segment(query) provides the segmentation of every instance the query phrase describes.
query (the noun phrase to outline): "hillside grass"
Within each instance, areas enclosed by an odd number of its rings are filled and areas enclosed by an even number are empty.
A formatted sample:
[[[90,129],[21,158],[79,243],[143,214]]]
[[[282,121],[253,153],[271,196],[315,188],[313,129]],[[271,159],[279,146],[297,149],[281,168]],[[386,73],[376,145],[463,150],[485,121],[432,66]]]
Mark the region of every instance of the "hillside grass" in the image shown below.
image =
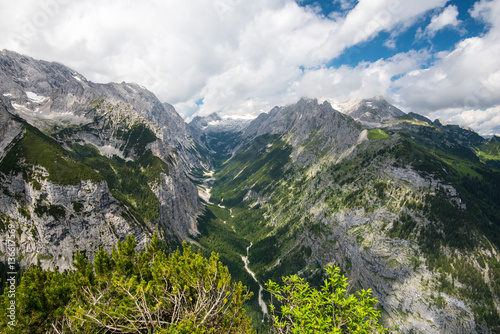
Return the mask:
[[[482,162],[485,162],[489,160],[498,161],[500,161],[500,142],[496,141],[491,141],[478,147],[476,147],[474,151],[479,158]]]
[[[380,129],[373,129],[368,132],[367,138],[370,140],[374,140],[379,139],[391,137],[386,132]]]
[[[283,172],[282,168],[290,161],[290,156],[292,149],[289,145],[275,136],[263,136],[255,139],[253,143],[245,148],[239,153],[230,159],[215,172],[216,181],[212,193],[212,201],[223,204],[230,207],[237,206],[242,203],[244,198],[248,193],[250,186],[254,192],[263,194],[270,191],[275,187],[277,182],[282,178]]]
[[[0,170],[4,173],[8,175],[13,172],[16,173],[22,172],[26,181],[37,184],[36,178],[41,177],[40,173],[34,171],[33,166],[42,166],[49,174],[46,178],[50,181],[63,185],[74,185],[78,184],[83,180],[100,181],[104,179],[99,173],[83,163],[75,159],[54,140],[32,127],[26,124],[25,132],[23,136],[9,151],[0,164]]]

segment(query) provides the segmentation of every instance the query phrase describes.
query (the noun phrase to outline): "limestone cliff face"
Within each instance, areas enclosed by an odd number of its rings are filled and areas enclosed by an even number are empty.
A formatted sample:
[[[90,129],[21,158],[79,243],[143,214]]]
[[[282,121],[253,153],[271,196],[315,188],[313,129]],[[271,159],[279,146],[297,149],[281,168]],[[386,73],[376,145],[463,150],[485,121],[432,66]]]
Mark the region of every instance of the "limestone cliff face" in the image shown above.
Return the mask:
[[[7,146],[11,143],[13,139],[19,135],[22,130],[22,127],[20,123],[13,120],[12,115],[8,111],[4,101],[0,98],[0,160],[4,156],[7,150]]]
[[[57,267],[61,270],[70,269],[74,253],[78,251],[84,251],[91,259],[100,246],[110,252],[118,240],[123,240],[130,234],[134,234],[139,247],[143,247],[148,239],[146,231],[135,221],[126,208],[117,201],[111,194],[105,182],[82,181],[80,185],[59,185],[46,181],[41,181],[39,189],[35,189],[21,177],[17,176],[8,178],[2,175],[1,179],[3,191],[0,195],[0,205],[5,223],[14,224],[17,228],[18,254],[22,255],[21,266],[27,266],[38,262],[45,268]],[[44,173],[42,169],[38,172]]]
[[[178,158],[182,160],[189,168],[200,164],[197,154],[192,148],[196,145],[188,133],[186,124],[176,111],[173,106],[167,103],[161,103],[154,94],[139,85],[132,83],[119,83],[99,84],[88,81],[79,73],[60,64],[40,61],[5,50],[0,52],[0,95],[13,107],[11,111],[46,132],[53,133],[63,128],[92,124],[104,118],[104,122],[113,122],[117,125],[128,126],[136,121],[145,121],[157,137],[161,141],[172,151],[179,153]]]
[[[72,255],[76,250],[86,251],[91,258],[100,245],[110,250],[115,243],[133,233],[141,248],[155,230],[168,239],[183,240],[197,233],[196,218],[202,208],[196,187],[187,177],[189,169],[202,167],[194,142],[186,130],[186,124],[171,105],[161,103],[153,94],[137,84],[121,83],[100,84],[92,83],[75,71],[60,64],[40,61],[5,50],[0,53],[0,156],[3,169],[0,173],[2,192],[0,196],[0,214],[4,223],[14,222],[19,232],[20,254],[24,255],[23,264],[41,262],[43,266],[57,265],[62,269],[70,267]],[[17,157],[14,163],[9,163],[4,158],[18,142],[23,140],[27,124],[42,130],[47,137],[37,135],[43,147],[49,146],[61,161],[84,161],[102,177],[81,176],[77,181],[57,181],[55,175],[59,172],[48,164],[44,166],[32,162],[42,157]],[[136,201],[147,195],[150,204],[149,213],[141,215],[141,204]],[[124,175],[137,179],[132,185],[119,179]]]
[[[302,99],[298,103],[283,107],[276,107],[267,114],[262,114],[244,130],[242,143],[241,147],[253,139],[264,134],[278,135],[283,137],[287,142],[295,148],[292,154],[293,160],[303,167],[318,163],[318,159],[337,160],[341,159],[357,141],[362,130],[360,125],[350,118],[333,109],[327,101],[319,105],[318,100],[308,99]]]

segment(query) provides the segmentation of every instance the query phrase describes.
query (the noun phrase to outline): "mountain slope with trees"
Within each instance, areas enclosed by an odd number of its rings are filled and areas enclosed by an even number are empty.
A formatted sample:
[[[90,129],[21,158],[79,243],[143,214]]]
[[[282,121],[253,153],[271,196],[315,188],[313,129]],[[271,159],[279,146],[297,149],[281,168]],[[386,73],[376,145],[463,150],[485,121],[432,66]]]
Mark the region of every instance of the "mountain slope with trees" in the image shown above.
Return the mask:
[[[335,110],[327,103],[320,104],[313,100],[303,100],[294,105],[277,108],[258,118],[246,128],[233,155],[215,170],[210,210],[199,226],[218,226],[221,230],[229,226],[234,235],[253,245],[249,249],[250,266],[261,282],[297,273],[314,284],[321,280],[323,266],[332,262],[340,266],[351,279],[356,289],[372,288],[383,308],[384,323],[390,330],[403,331],[439,332],[445,327],[452,331],[479,332],[498,331],[499,291],[496,286],[499,264],[498,252],[500,232],[498,190],[500,171],[479,157],[481,148],[491,142],[470,130],[428,122],[407,115],[393,114],[376,127],[372,127],[377,111],[375,102],[367,100],[363,108],[372,112],[369,122],[356,121]],[[230,238],[216,238],[211,240],[200,238],[207,246],[228,243]],[[237,258],[226,253],[220,255],[229,259],[237,266]],[[232,248],[217,245],[219,251]]]

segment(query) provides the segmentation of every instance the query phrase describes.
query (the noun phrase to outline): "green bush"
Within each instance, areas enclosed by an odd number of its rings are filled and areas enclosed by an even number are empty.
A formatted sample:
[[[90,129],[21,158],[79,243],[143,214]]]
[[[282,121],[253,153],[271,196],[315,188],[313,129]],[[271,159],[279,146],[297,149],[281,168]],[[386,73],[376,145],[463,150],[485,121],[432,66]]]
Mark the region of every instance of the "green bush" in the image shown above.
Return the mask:
[[[329,276],[319,290],[310,287],[308,283],[296,275],[287,276],[283,278],[284,285],[280,286],[276,283],[270,280],[266,285],[270,293],[281,305],[279,315],[275,306],[271,303],[270,307],[272,324],[271,333],[355,333],[382,332],[386,330],[377,322],[381,312],[374,309],[378,301],[372,297],[371,289],[357,292],[357,296],[346,294],[348,283],[347,278],[339,273],[341,268],[330,266],[325,269]]]

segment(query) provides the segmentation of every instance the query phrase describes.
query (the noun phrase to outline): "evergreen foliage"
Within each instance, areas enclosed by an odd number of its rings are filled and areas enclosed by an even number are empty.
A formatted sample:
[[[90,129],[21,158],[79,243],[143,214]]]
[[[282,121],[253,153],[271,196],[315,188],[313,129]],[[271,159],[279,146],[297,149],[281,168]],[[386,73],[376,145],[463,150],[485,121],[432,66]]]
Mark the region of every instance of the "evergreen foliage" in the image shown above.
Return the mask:
[[[132,234],[123,242],[119,242],[110,255],[102,248],[95,254],[93,264],[79,251],[74,256],[74,270],[62,272],[43,270],[38,266],[32,266],[23,274],[21,282],[16,289],[16,326],[8,326],[9,319],[4,316],[0,318],[0,328],[5,334],[33,333],[254,333],[243,304],[253,295],[241,282],[233,283],[228,270],[214,253],[208,259],[193,251],[184,243],[183,248],[167,255],[160,248],[156,234],[144,251],[137,252],[135,239]],[[339,268],[327,267],[328,276],[320,290],[313,289],[301,278],[294,275],[283,278],[286,286],[282,287],[270,280],[267,286],[270,293],[282,304],[280,320],[272,304],[272,333],[315,333],[384,330],[378,323],[380,312],[375,310],[376,299],[371,297],[371,290],[359,292],[357,296],[346,295],[347,279],[339,274]],[[0,299],[0,305],[6,309],[11,304],[6,292]]]
[[[6,317],[0,318],[0,323],[5,333],[193,333],[249,333],[253,331],[242,305],[251,295],[241,283],[232,283],[228,270],[213,253],[208,259],[192,252],[190,247],[183,243],[183,248],[168,255],[159,249],[156,235],[143,252],[135,252],[136,243],[133,236],[129,236],[126,241],[118,243],[111,256],[102,249],[98,250],[92,265],[81,252],[75,254],[74,271],[61,273],[57,271],[45,271],[36,266],[30,268],[24,275],[16,294],[17,326],[9,328]],[[9,300],[5,293],[1,301],[6,310]]]
[[[244,283],[248,287],[256,294],[259,288],[243,267],[241,256],[246,253],[246,249],[251,243],[233,231],[232,226],[223,223],[216,215],[220,215],[225,211],[215,206],[207,206],[205,212],[198,219],[198,225],[201,235],[195,240],[199,243],[201,255],[208,257],[212,251],[220,254],[220,259],[228,268],[233,278]]]
[[[223,166],[220,170],[216,171],[216,183],[211,193],[213,201],[221,203],[229,207],[240,207],[248,191],[247,188],[251,185],[252,191],[262,194],[270,193],[275,188],[278,181],[284,174],[283,168],[290,160],[290,155],[292,150],[291,146],[277,136],[264,135],[256,138],[248,145],[228,161]]]
[[[117,136],[122,138],[126,142],[121,148],[124,152],[127,157],[135,150],[140,155],[144,150],[147,144],[153,142],[157,139],[154,133],[148,128],[146,124],[140,123],[132,125],[132,127],[126,131],[122,133],[118,133]]]

